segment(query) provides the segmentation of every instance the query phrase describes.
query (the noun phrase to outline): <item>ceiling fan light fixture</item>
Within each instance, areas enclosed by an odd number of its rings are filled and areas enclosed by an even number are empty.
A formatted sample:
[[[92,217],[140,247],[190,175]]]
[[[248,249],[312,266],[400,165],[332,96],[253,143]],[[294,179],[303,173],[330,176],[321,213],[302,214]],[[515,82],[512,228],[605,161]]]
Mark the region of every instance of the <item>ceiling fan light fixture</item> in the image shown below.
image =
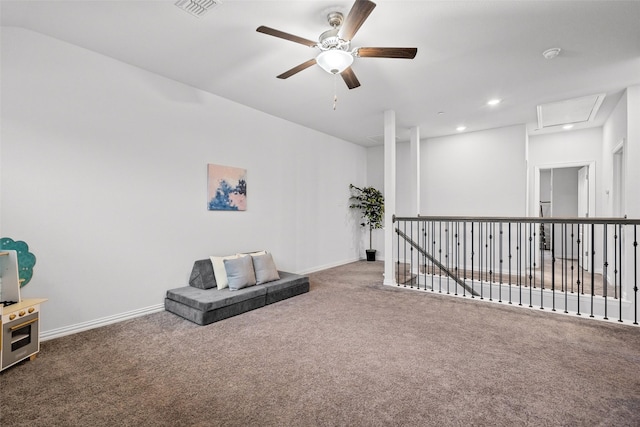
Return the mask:
[[[316,62],[326,71],[331,74],[340,74],[352,64],[354,60],[354,58],[352,54],[343,50],[336,49],[332,49],[321,52],[316,58]]]

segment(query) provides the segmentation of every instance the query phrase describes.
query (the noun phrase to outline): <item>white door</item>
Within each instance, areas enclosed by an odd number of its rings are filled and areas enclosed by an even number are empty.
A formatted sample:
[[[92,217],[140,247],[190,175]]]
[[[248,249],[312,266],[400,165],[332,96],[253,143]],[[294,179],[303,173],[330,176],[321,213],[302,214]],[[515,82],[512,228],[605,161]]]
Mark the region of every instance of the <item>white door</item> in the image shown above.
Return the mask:
[[[584,166],[578,170],[578,217],[589,217],[589,166]],[[579,227],[579,232],[580,246],[582,253],[581,262],[583,269],[588,270],[590,265],[590,244],[589,239],[591,227],[586,224]]]

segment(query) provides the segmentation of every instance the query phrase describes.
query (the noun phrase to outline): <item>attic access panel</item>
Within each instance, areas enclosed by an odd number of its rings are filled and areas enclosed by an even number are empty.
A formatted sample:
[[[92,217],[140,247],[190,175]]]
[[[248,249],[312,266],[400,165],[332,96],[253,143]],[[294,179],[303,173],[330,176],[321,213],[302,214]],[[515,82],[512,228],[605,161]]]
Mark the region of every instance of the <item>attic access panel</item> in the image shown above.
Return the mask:
[[[179,0],[174,4],[179,8],[194,16],[199,18],[206,14],[208,11],[221,3],[221,0]]]
[[[542,104],[537,106],[538,120],[538,128],[540,129],[569,124],[575,124],[593,121],[603,101],[605,94],[596,94],[552,103]]]

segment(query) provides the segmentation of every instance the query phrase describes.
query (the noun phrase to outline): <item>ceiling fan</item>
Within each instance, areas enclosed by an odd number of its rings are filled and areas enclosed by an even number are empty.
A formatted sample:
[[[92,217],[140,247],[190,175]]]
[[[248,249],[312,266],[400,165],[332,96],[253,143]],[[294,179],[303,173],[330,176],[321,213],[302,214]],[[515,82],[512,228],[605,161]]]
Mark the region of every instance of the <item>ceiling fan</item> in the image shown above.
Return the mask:
[[[314,48],[318,48],[320,52],[316,57],[296,66],[276,77],[286,79],[299,72],[316,64],[320,65],[324,70],[332,74],[340,74],[350,90],[361,86],[351,67],[356,57],[413,59],[417,53],[417,48],[384,47],[361,47],[350,50],[351,40],[376,6],[371,0],[356,0],[346,18],[339,12],[332,12],[327,15],[328,23],[333,28],[320,34],[318,42],[300,37],[265,26],[258,27],[256,31],[269,35],[298,43]]]

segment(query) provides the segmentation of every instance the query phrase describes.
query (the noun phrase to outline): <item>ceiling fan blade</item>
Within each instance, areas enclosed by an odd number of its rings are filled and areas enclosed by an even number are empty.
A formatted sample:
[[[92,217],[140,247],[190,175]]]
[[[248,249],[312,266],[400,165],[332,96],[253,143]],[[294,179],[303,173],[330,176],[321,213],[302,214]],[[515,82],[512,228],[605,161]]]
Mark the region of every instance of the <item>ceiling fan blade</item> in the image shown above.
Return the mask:
[[[416,56],[417,52],[417,48],[408,48],[386,47],[362,47],[357,49],[357,56],[362,57],[394,58],[407,59],[412,59]]]
[[[262,33],[287,40],[302,44],[311,47],[317,46],[317,42],[300,37],[287,33],[265,26],[261,26],[256,29],[256,31]]]
[[[360,83],[355,75],[355,74],[350,66],[341,73],[342,77],[349,89],[353,89],[359,87]]]
[[[351,40],[372,11],[376,6],[376,4],[368,0],[356,0],[349,13],[345,21],[342,25],[339,31],[339,37],[345,40],[349,41]]]
[[[282,79],[286,79],[299,72],[311,66],[316,64],[316,60],[317,59],[313,58],[312,59],[301,64],[277,76],[277,78]]]

